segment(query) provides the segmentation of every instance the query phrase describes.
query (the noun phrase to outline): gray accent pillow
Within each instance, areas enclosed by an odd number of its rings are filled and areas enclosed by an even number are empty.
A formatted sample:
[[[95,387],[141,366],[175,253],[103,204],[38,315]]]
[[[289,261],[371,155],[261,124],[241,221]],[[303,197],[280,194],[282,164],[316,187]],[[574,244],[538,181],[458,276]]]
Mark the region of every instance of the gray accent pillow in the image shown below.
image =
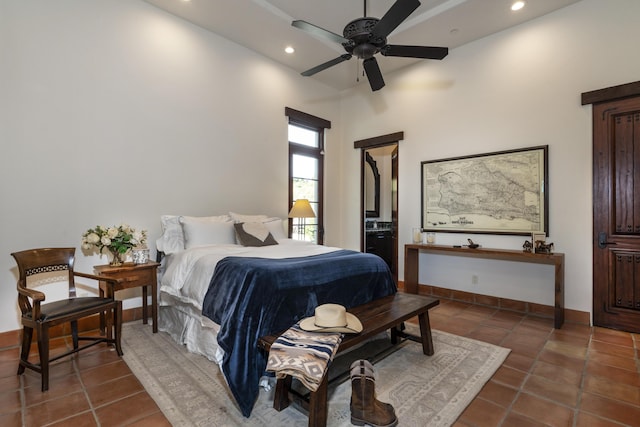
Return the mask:
[[[234,226],[237,240],[241,245],[246,246],[257,247],[273,245],[277,245],[278,243],[263,223],[255,222],[247,222],[243,223],[235,223]]]

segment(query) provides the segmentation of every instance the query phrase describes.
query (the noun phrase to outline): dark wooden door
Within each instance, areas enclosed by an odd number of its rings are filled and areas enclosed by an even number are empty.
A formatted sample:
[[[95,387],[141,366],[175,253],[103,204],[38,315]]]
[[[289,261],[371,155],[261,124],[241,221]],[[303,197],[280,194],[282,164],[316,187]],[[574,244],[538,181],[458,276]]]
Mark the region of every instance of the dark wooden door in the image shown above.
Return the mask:
[[[593,325],[640,333],[640,96],[630,98],[593,104],[593,181],[594,195],[593,292]]]

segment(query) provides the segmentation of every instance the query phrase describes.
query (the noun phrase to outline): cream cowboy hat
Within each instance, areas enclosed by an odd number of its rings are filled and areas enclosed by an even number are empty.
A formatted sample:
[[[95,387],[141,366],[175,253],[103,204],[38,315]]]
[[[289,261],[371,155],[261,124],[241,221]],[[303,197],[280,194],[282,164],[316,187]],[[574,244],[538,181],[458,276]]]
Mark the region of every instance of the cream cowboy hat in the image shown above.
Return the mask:
[[[350,313],[347,313],[344,306],[336,304],[324,304],[316,307],[314,316],[306,318],[300,321],[299,327],[305,331],[320,332],[331,332],[358,333],[363,330],[363,326],[357,317]]]

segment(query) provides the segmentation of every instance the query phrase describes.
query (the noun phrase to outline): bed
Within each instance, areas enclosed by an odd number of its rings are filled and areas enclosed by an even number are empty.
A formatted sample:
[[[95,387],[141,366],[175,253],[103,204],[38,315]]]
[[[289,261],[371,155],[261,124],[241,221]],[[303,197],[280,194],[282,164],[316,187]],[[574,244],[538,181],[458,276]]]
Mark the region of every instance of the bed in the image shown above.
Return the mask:
[[[231,392],[244,416],[249,416],[259,392],[259,383],[266,364],[266,357],[257,347],[258,337],[283,331],[302,318],[311,316],[317,305],[332,302],[349,308],[395,293],[396,285],[386,263],[377,256],[334,247],[322,246],[286,238],[282,220],[261,215],[230,214],[212,217],[162,216],[163,235],[157,242],[158,250],[165,253],[160,284],[160,306],[159,329],[168,333],[178,342],[186,345],[189,351],[203,355],[219,364]]]

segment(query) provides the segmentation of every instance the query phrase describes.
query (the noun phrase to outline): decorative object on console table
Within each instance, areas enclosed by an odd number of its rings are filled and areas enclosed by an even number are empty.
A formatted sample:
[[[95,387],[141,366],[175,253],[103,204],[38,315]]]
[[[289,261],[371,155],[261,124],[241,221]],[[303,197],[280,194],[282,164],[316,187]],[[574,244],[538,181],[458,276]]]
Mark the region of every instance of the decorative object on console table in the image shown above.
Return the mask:
[[[137,249],[133,249],[132,256],[134,264],[144,264],[148,262],[149,260],[149,249],[147,248],[135,248]]]
[[[419,228],[413,228],[412,233],[413,238],[413,242],[414,244],[418,244],[422,242],[422,230]]]
[[[147,320],[149,316],[147,299],[149,286],[151,292],[153,332],[156,333],[158,329],[157,314],[158,310],[157,293],[157,269],[161,264],[154,262],[147,262],[143,264],[125,263],[119,266],[107,265],[102,265],[94,266],[94,271],[97,276],[113,279],[124,279],[119,283],[114,284],[111,286],[107,286],[107,282],[99,282],[99,296],[114,299],[114,295],[116,291],[138,287],[142,287],[143,317],[143,323],[147,325]],[[103,315],[100,324],[102,330],[105,324]]]
[[[294,219],[298,219],[297,228],[298,240],[306,240],[306,227],[305,218],[315,218],[316,216],[310,204],[308,199],[297,199],[295,202],[288,215],[288,217]]]
[[[97,250],[101,255],[105,249],[111,254],[110,266],[118,266],[123,264],[129,251],[135,247],[146,248],[147,230],[137,231],[126,223],[119,226],[105,227],[99,225],[94,228],[87,230],[82,236],[82,249],[85,251]]]

